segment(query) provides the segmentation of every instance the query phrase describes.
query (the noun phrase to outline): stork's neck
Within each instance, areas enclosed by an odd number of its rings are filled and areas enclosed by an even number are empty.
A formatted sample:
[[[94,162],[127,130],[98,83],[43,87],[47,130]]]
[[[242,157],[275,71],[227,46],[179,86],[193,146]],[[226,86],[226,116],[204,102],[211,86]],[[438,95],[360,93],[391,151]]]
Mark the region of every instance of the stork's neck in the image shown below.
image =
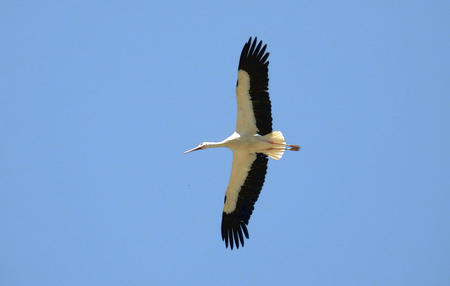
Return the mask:
[[[226,140],[222,140],[224,141],[216,142],[204,142],[205,144],[205,149],[211,148],[228,147],[227,142]]]
[[[211,148],[226,147],[232,149],[233,143],[234,141],[238,140],[240,136],[238,133],[235,132],[227,138],[222,141],[218,142],[204,142],[206,147],[204,148]]]

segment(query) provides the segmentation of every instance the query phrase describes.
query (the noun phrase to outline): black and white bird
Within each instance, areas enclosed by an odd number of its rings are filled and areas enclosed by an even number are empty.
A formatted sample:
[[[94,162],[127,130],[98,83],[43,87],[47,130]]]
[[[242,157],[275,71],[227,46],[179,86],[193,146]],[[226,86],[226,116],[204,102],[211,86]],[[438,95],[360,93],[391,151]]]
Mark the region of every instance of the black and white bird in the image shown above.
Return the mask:
[[[240,55],[236,93],[238,111],[237,115],[236,130],[232,135],[220,142],[204,142],[184,153],[210,148],[227,147],[233,151],[233,159],[231,175],[226,191],[222,219],[221,234],[226,246],[239,248],[240,245],[244,246],[244,237],[249,238],[247,227],[250,218],[264,182],[267,168],[268,157],[277,160],[281,159],[285,150],[298,151],[300,146],[286,144],[283,134],[279,131],[272,131],[271,104],[268,91],[268,60],[269,54],[266,50],[267,45],[262,46],[262,41],[258,42],[256,36],[253,42],[251,37],[244,46]]]

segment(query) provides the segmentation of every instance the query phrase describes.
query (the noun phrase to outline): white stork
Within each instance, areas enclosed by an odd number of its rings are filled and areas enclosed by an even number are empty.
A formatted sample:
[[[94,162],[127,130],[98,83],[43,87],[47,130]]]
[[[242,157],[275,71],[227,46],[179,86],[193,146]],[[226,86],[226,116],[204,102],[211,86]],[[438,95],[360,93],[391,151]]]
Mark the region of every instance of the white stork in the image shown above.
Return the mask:
[[[237,116],[236,130],[231,136],[220,142],[204,142],[194,148],[183,153],[210,148],[227,147],[233,151],[233,161],[231,175],[226,191],[222,219],[221,234],[226,246],[230,245],[233,250],[233,243],[238,249],[240,244],[244,247],[244,237],[249,238],[247,227],[250,218],[264,182],[267,166],[268,156],[276,160],[281,159],[285,150],[299,151],[299,146],[286,144],[283,134],[279,131],[272,131],[271,103],[268,92],[268,60],[269,54],[266,50],[266,45],[262,46],[262,40],[257,45],[257,37],[252,41],[251,37],[244,46],[240,55],[236,93],[238,111]]]

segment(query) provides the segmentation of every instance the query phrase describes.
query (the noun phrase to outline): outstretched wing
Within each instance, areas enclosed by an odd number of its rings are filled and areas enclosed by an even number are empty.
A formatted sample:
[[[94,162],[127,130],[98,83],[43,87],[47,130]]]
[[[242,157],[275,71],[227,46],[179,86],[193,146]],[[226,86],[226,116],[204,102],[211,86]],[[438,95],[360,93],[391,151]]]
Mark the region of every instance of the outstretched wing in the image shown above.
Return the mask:
[[[231,175],[228,186],[226,190],[221,229],[222,238],[225,242],[226,247],[230,246],[232,250],[234,245],[238,248],[240,244],[244,247],[244,237],[249,238],[247,227],[249,220],[263,185],[267,168],[267,163],[268,159],[266,155],[261,153],[248,153],[244,151],[233,151],[233,162]]]
[[[262,40],[257,45],[257,37],[252,41],[251,37],[244,46],[240,57],[238,71],[238,77],[236,90],[237,104],[238,108],[237,115],[236,132],[240,134],[249,134],[253,135],[257,133],[261,135],[265,135],[272,132],[272,127],[271,104],[268,91],[268,69],[269,61],[267,61],[269,53],[265,52],[267,44],[262,47]]]

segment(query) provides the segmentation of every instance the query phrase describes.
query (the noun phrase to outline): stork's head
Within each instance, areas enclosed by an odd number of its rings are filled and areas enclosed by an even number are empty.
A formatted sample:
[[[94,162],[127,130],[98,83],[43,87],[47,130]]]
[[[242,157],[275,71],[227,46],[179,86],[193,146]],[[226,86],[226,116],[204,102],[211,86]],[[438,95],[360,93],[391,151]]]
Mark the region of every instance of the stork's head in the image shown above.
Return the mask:
[[[202,150],[206,148],[207,144],[206,142],[204,142],[200,143],[197,147],[191,149],[184,152],[184,154],[199,150]]]

